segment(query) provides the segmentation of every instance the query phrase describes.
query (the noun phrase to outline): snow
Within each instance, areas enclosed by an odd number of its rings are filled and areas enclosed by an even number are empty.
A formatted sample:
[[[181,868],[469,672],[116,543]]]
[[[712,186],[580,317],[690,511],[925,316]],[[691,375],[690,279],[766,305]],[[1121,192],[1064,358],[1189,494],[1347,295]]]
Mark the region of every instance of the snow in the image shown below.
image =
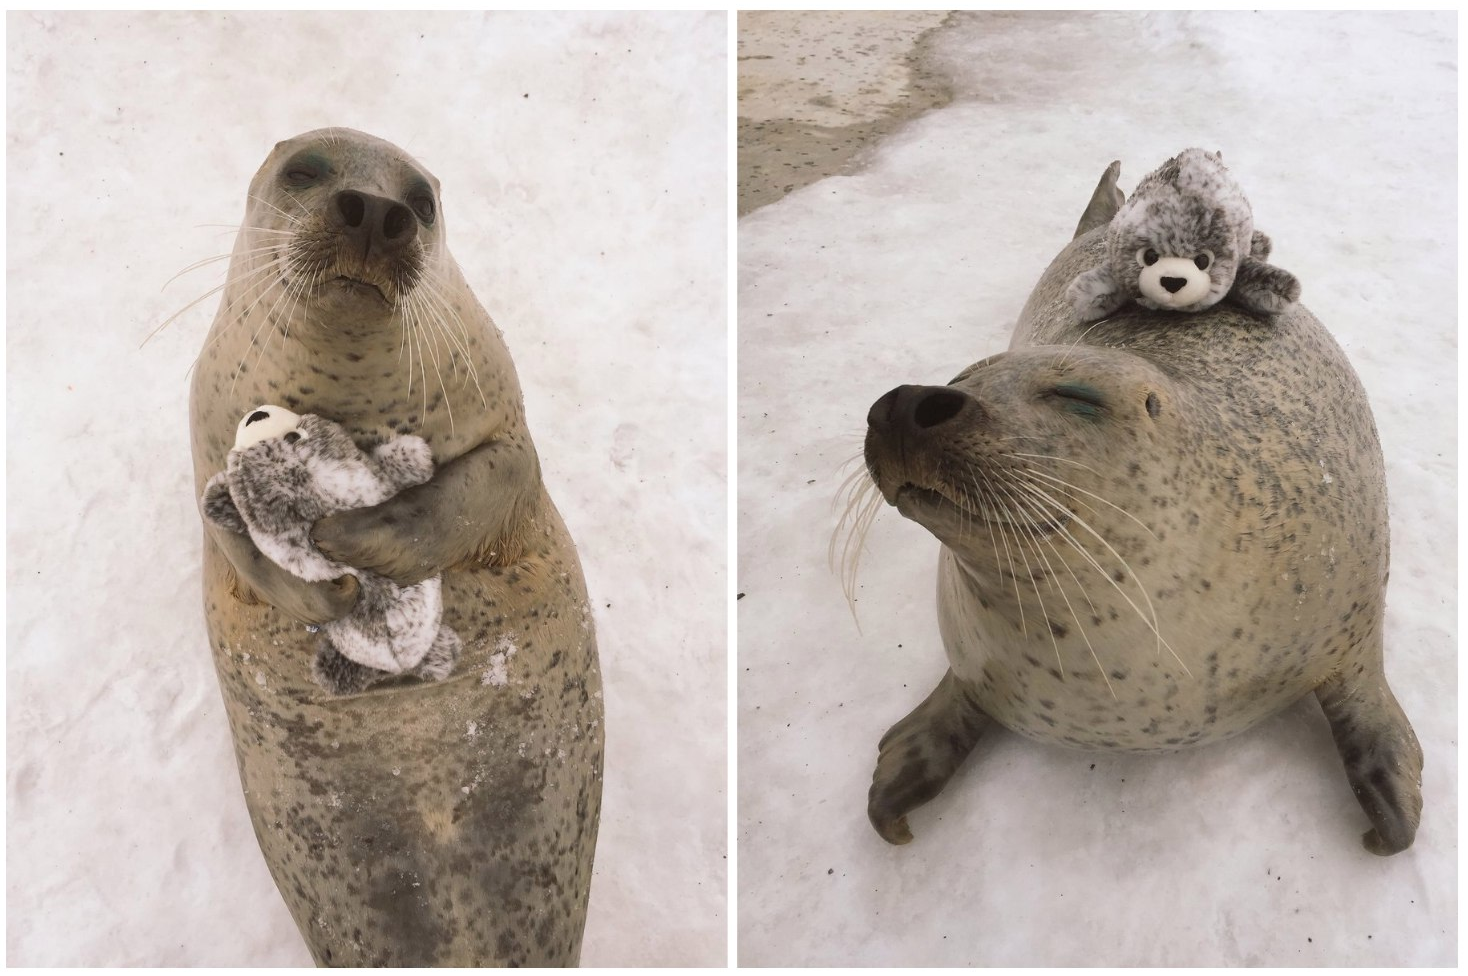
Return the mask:
[[[412,152],[443,181],[450,248],[512,348],[545,478],[582,554],[606,682],[605,802],[582,960],[585,965],[713,965],[725,960],[726,722],[726,16],[721,14],[588,15],[415,14],[8,14],[8,414],[7,957],[13,965],[309,965],[310,958],[262,862],[247,816],[204,631],[200,586],[200,531],[189,454],[186,375],[218,301],[209,297],[140,349],[149,331],[223,279],[222,263],[163,284],[197,259],[228,252],[250,177],[276,141],[322,125],[346,125],[379,135]]]
[[[1019,12],[956,16],[935,44],[955,78],[956,99],[889,136],[854,174],[819,181],[739,221],[739,815],[739,954],[742,965],[1454,965],[1457,927],[1456,474],[1456,22],[1453,14],[1040,14]],[[1048,748],[1001,731],[984,740],[943,794],[911,817],[914,843],[890,848],[868,826],[864,806],[879,737],[934,687],[945,666],[932,602],[936,541],[888,509],[868,536],[853,620],[826,555],[838,485],[859,453],[869,404],[898,383],[943,383],[971,362],[1001,349],[1034,281],[1069,237],[1103,168],[1119,157],[1125,189],[1167,157],[1190,145],[1221,150],[1275,246],[1273,260],[1302,279],[1304,300],[1344,346],[1370,395],[1385,452],[1391,501],[1392,567],[1387,616],[1387,674],[1426,751],[1423,823],[1412,850],[1385,860],[1363,851],[1358,837],[1366,827],[1317,704],[1309,699],[1234,740],[1188,753],[1133,758]]]

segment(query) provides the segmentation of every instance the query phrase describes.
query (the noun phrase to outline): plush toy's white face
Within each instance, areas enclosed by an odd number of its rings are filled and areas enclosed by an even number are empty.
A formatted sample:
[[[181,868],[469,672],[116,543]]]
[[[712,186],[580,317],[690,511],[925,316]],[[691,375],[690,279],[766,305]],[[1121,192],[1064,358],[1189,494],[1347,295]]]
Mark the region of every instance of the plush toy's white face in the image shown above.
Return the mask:
[[[270,438],[280,437],[297,430],[301,416],[282,407],[271,405],[262,405],[246,413],[238,426],[233,450],[243,450]]]
[[[1211,271],[1215,262],[1214,254],[1205,249],[1190,257],[1163,256],[1153,247],[1141,247],[1134,256],[1139,268],[1138,287],[1142,303],[1158,309],[1171,310],[1186,309],[1208,298],[1215,285]]]

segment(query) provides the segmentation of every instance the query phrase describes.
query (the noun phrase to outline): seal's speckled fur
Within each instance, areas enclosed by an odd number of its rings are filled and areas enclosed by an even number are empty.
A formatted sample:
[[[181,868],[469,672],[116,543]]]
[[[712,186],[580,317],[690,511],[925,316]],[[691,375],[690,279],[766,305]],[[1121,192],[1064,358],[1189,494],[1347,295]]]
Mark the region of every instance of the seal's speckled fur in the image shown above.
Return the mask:
[[[1045,742],[1114,750],[1161,750],[1214,742],[1240,732],[1314,691],[1330,722],[1352,785],[1373,826],[1363,839],[1371,851],[1388,855],[1411,845],[1420,812],[1421,749],[1383,674],[1382,622],[1388,563],[1388,523],[1382,458],[1367,398],[1343,353],[1316,319],[1298,304],[1267,323],[1225,303],[1194,316],[1183,330],[1171,314],[1134,308],[1098,324],[1077,325],[1066,294],[1068,282],[1102,256],[1104,229],[1094,226],[1065,248],[1044,274],[1021,315],[1010,350],[973,365],[946,387],[899,387],[873,405],[867,442],[867,466],[886,499],[941,540],[938,614],[951,669],[930,697],[882,739],[868,809],[878,833],[895,844],[911,840],[905,814],[937,793],[993,721]],[[1105,178],[1092,207],[1108,199]]]
[[[306,583],[268,561],[245,536],[204,525],[204,597],[208,628],[251,820],[270,871],[319,965],[569,965],[579,958],[601,799],[602,698],[591,614],[575,548],[542,482],[509,350],[447,251],[437,180],[396,146],[352,130],[329,128],[278,144],[253,179],[222,305],[198,363],[190,401],[196,496],[224,465],[243,411],[263,402],[333,418],[359,445],[379,444],[402,432],[423,437],[433,454],[434,478],[379,505],[328,516],[311,533],[332,559],[381,573],[404,586],[442,573],[444,621],[464,639],[456,672],[441,683],[392,678],[359,695],[325,696],[310,673],[315,639],[302,627],[346,615],[356,598],[355,583]]]

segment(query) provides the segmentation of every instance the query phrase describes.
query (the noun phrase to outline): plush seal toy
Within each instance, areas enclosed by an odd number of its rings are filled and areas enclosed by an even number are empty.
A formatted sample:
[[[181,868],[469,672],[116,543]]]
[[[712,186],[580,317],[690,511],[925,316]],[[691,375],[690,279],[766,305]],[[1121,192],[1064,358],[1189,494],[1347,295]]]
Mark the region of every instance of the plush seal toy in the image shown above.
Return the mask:
[[[937,539],[938,622],[949,668],[928,697],[882,737],[868,802],[870,822],[892,844],[912,840],[907,814],[939,793],[981,737],[1005,727],[1043,743],[1116,751],[1174,750],[1213,743],[1244,731],[1310,694],[1319,702],[1366,819],[1365,848],[1382,856],[1405,850],[1414,840],[1422,805],[1420,745],[1384,674],[1383,643],[1389,529],[1384,464],[1367,396],[1341,349],[1309,311],[1297,303],[1267,324],[1226,302],[1194,315],[1184,330],[1171,314],[1134,306],[1098,324],[1077,324],[1066,293],[1069,282],[1111,247],[1101,212],[1088,211],[1077,238],[1047,268],[1020,316],[1010,349],[969,366],[946,386],[898,386],[870,408],[864,456],[873,485],[884,500]],[[1114,192],[1114,174],[1099,185],[1093,206]]]
[[[1272,246],[1267,236],[1254,230],[1250,205],[1222,162],[1221,154],[1188,148],[1142,179],[1131,197],[1117,209],[1105,236],[1104,263],[1079,274],[1070,285],[1069,297],[1082,321],[1102,319],[1133,301],[1149,309],[1194,313],[1211,307],[1226,296],[1255,314],[1275,315],[1299,298],[1300,284],[1292,274],[1266,263]]]
[[[381,574],[404,588],[441,576],[444,621],[463,641],[459,661],[441,682],[396,675],[349,696],[323,693],[312,668],[318,637],[305,628],[350,616],[363,593],[356,575],[311,583],[276,565],[250,538],[203,519],[203,608],[248,812],[266,864],[316,963],[337,966],[567,966],[579,960],[602,799],[603,705],[594,622],[575,545],[546,486],[506,338],[472,291],[451,250],[446,226],[456,214],[473,235],[499,232],[486,215],[449,207],[435,174],[399,147],[361,132],[333,127],[283,140],[269,152],[251,181],[220,307],[198,360],[190,398],[195,500],[229,462],[242,416],[262,402],[333,420],[359,445],[381,445],[404,433],[422,438],[432,452],[432,477],[377,504],[328,514],[310,526],[310,538],[332,561]]]
[[[430,449],[420,436],[398,435],[377,446],[370,455],[359,448],[340,425],[314,415],[302,416],[272,404],[249,410],[240,422],[227,469],[208,481],[203,498],[204,516],[220,527],[248,535],[262,553],[303,581],[322,582],[353,574],[359,581],[360,595],[351,614],[321,625],[322,636],[312,668],[318,684],[335,695],[353,694],[390,675],[406,672],[429,681],[447,677],[461,649],[460,637],[442,622],[441,577],[435,576],[405,588],[378,574],[349,567],[324,555],[308,534],[315,521],[337,512],[381,504],[404,489],[427,482],[434,473]]]

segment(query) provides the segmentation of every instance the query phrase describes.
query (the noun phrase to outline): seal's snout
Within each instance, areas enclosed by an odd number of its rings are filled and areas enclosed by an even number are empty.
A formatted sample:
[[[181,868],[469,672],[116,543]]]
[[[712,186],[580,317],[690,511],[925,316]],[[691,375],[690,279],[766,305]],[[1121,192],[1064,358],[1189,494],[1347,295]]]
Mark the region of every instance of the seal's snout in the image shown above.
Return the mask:
[[[413,238],[417,225],[411,211],[404,205],[391,200],[355,191],[340,191],[333,201],[335,213],[346,233],[367,251],[406,244]]]
[[[946,424],[969,410],[977,409],[976,401],[962,392],[948,387],[903,385],[890,391],[873,404],[868,415],[868,426],[881,431],[904,434],[928,431]]]

